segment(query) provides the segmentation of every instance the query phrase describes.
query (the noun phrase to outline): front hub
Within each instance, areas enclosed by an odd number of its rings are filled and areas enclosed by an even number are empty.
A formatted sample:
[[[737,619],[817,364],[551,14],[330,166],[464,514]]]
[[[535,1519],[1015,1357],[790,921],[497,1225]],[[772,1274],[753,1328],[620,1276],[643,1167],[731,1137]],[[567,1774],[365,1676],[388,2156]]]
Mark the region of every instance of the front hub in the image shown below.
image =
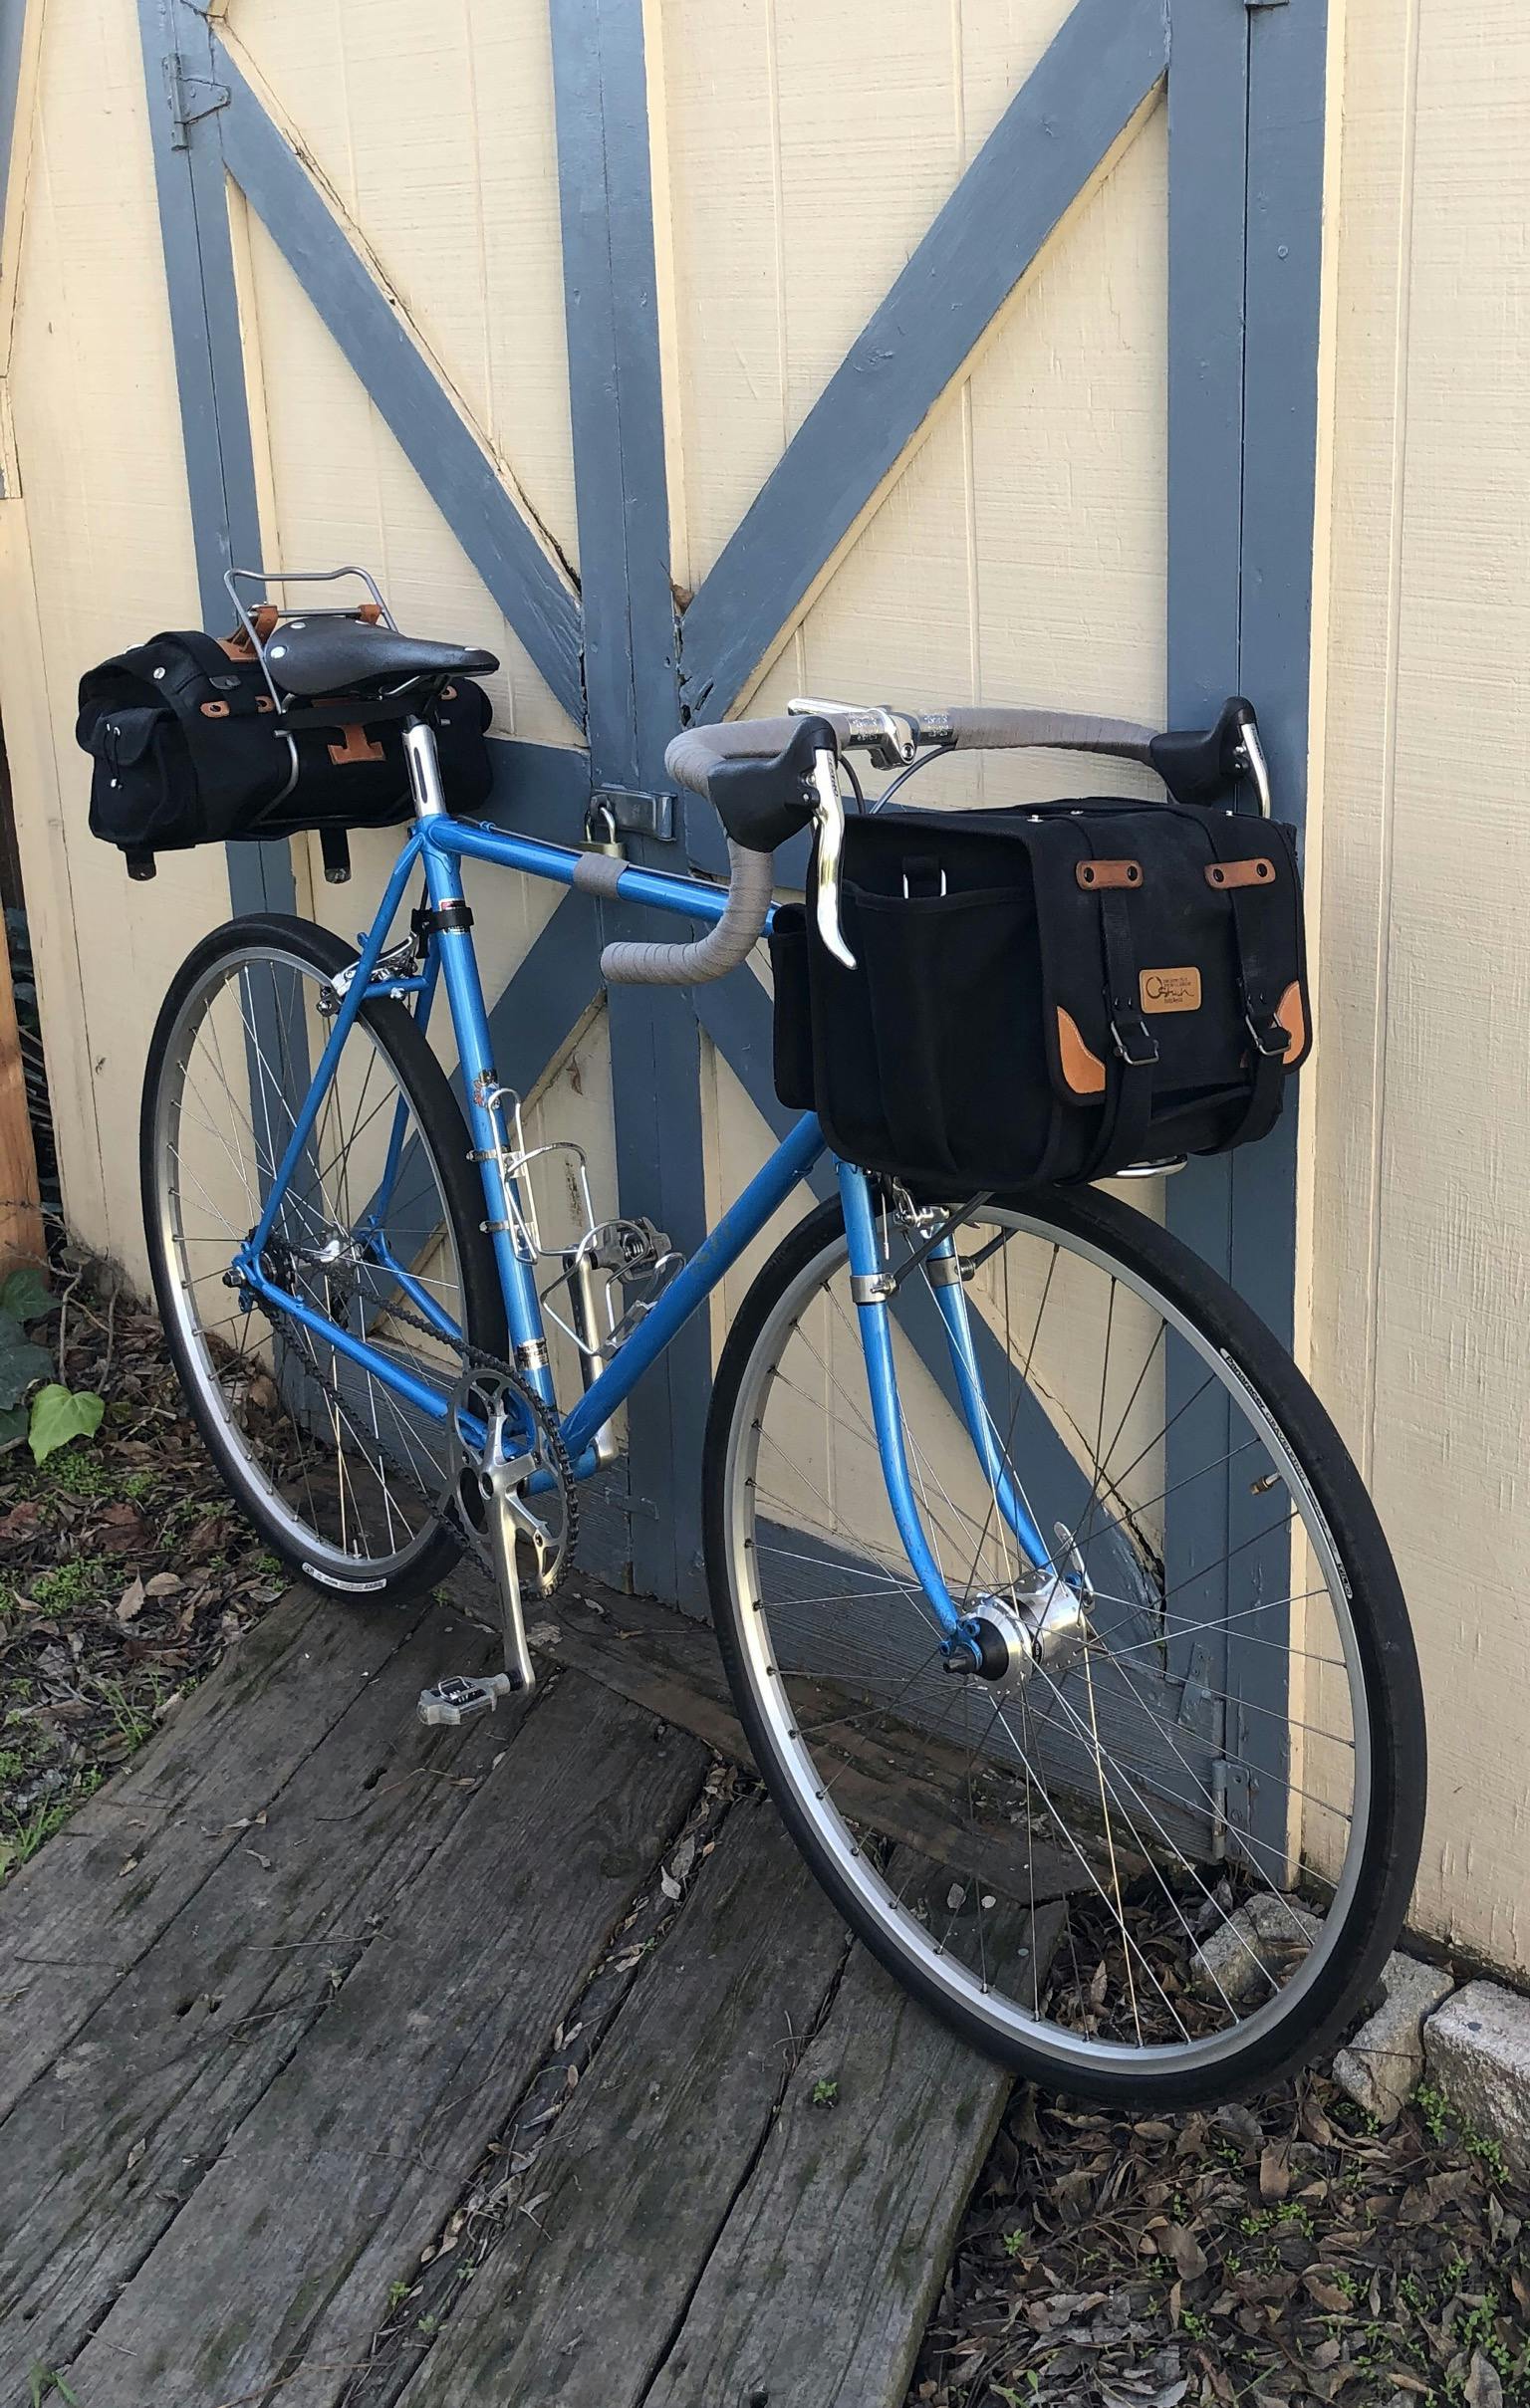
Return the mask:
[[[1001,1696],[1017,1696],[1040,1670],[1052,1684],[1059,1684],[1082,1658],[1091,1637],[1086,1596],[1070,1579],[1049,1571],[1038,1574],[1033,1582],[1000,1595],[986,1595],[943,1650],[947,1668],[982,1679]]]

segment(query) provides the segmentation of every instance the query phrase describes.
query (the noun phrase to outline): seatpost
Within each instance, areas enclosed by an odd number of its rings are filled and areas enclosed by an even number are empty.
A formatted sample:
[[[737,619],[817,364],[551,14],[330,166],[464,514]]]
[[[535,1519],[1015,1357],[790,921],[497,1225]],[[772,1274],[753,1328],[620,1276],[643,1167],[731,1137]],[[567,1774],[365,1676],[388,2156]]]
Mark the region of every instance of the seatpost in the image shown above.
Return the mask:
[[[447,809],[442,784],[434,729],[429,722],[412,713],[404,723],[402,740],[416,820],[445,816]]]

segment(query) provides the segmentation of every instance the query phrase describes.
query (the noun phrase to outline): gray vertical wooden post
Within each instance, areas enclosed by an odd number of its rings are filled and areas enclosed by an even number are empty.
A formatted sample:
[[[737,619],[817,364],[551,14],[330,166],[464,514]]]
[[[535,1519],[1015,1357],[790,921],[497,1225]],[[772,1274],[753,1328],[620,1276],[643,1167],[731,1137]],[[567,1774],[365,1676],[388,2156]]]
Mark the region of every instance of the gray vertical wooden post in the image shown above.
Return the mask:
[[[680,724],[665,463],[641,0],[552,0],[551,14],[572,424],[577,493],[587,721],[593,786],[654,793],[664,787],[663,748]],[[699,1034],[693,1006],[682,990],[618,989],[609,998],[617,1146],[623,1210],[649,1214],[688,1255],[705,1236]],[[709,1331],[702,1315],[670,1346],[629,1413],[629,1457],[635,1585],[699,1608],[705,1597],[700,1571],[700,1450],[710,1378]],[[629,843],[633,856],[678,867],[670,846]],[[609,934],[629,933],[619,906],[608,915]]]
[[[222,576],[229,567],[258,565],[261,555],[259,512],[229,220],[212,38],[206,17],[186,0],[139,0],[140,32],[202,616],[209,629],[223,625],[231,613]],[[227,847],[230,898],[234,911],[293,908],[296,893],[289,846],[246,843]],[[180,95],[180,114],[172,105],[172,91]]]
[[[1227,692],[1246,691],[1258,709],[1281,818],[1305,820],[1327,0],[1277,8],[1228,6],[1227,0],[1171,0],[1169,89],[1169,721],[1195,725]],[[1294,1096],[1275,1134],[1258,1147],[1216,1163],[1194,1163],[1167,1184],[1169,1227],[1228,1278],[1288,1345],[1294,1318],[1296,1116]],[[1289,1553],[1270,1499],[1254,1499],[1236,1461],[1223,1478],[1202,1478],[1174,1495],[1164,1542],[1172,1612],[1195,1622],[1212,1619],[1226,1599],[1230,1556],[1241,1593],[1283,1598]],[[1226,1694],[1225,1747],[1253,1776],[1229,1795],[1229,1820],[1278,1845],[1285,1827],[1283,1725],[1265,1709],[1285,1704],[1281,1650],[1248,1642],[1245,1624],[1228,1628],[1203,1679]],[[1186,1402],[1198,1378],[1180,1349],[1170,1359],[1166,1480],[1224,1457],[1232,1441],[1225,1407]],[[1261,1637],[1278,1637],[1283,1616],[1260,1615]]]

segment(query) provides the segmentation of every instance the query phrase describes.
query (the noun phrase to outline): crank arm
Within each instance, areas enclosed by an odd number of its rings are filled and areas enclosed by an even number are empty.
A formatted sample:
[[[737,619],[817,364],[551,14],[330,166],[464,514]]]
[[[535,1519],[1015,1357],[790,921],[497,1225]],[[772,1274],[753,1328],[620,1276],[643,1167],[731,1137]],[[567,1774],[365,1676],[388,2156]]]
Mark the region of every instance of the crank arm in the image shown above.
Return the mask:
[[[535,1684],[535,1673],[526,1638],[516,1544],[518,1536],[527,1539],[540,1563],[547,1544],[545,1529],[527,1507],[515,1483],[518,1465],[501,1462],[487,1476],[485,1504],[489,1538],[499,1591],[504,1637],[506,1672],[515,1691],[530,1690]]]

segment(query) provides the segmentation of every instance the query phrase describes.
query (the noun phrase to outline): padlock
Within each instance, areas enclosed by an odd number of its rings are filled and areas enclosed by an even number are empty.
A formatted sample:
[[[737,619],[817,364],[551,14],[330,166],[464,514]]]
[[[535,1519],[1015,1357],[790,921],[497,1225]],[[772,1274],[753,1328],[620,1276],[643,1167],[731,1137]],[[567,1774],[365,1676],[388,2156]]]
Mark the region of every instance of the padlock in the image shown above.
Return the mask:
[[[609,802],[598,801],[592,803],[586,817],[582,849],[621,859],[626,859],[625,849],[619,836],[613,808]]]

